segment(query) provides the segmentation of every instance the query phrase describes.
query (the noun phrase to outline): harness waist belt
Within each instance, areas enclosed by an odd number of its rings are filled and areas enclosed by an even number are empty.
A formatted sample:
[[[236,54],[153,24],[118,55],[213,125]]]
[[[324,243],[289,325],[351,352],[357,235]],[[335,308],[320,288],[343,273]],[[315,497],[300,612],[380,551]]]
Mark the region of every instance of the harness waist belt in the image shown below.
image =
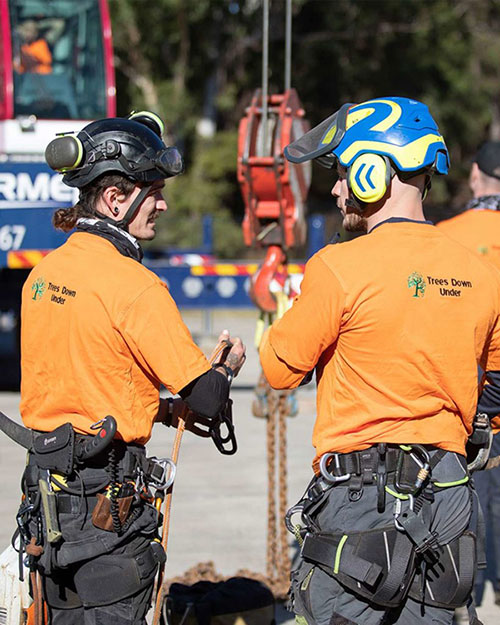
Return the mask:
[[[372,481],[371,476],[377,472],[381,456],[377,447],[371,447],[365,450],[357,451],[343,454],[341,453],[335,454],[335,461],[330,461],[326,466],[327,472],[336,477],[339,477],[346,474],[366,476],[367,481]],[[398,448],[387,448],[385,455],[385,466],[387,472],[392,472],[396,470],[397,463],[401,450]]]

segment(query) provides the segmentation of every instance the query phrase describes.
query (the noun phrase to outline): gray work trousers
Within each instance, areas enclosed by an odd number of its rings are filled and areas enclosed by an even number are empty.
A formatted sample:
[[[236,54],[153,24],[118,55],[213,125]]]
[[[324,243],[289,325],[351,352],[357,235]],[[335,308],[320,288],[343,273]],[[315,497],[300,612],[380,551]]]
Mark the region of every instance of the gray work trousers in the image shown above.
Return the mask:
[[[57,492],[58,522],[63,537],[54,547],[45,543],[43,555],[37,563],[37,568],[41,574],[43,594],[47,605],[50,625],[146,625],[146,613],[150,607],[155,575],[159,561],[151,551],[151,542],[156,535],[158,517],[155,508],[145,503],[139,508],[140,512],[128,529],[121,535],[95,527],[91,518],[96,497],[72,496]],[[32,522],[32,533],[36,532],[36,521]],[[61,503],[63,497],[67,499],[64,510]],[[101,476],[97,483],[103,482]]]
[[[407,598],[402,606],[396,609],[375,606],[355,595],[341,585],[334,577],[300,557],[292,576],[292,598],[294,611],[300,617],[304,617],[309,625],[418,625],[429,624],[452,625],[454,610],[425,606]],[[395,498],[387,493],[385,510],[381,514],[377,510],[377,485],[365,485],[361,497],[356,501],[349,500],[349,488],[340,484],[330,489],[326,502],[314,518],[322,532],[343,533],[375,529],[389,525],[394,521]],[[472,510],[470,488],[465,484],[437,491],[432,506],[432,520],[430,530],[438,532],[440,544],[445,544],[462,534],[468,525]],[[465,471],[456,454],[448,453],[434,469],[433,476],[438,482],[454,482],[465,477]],[[403,501],[403,510],[409,504]]]
[[[486,527],[486,540],[488,548],[488,567],[486,571],[481,571],[476,580],[476,595],[479,604],[484,591],[484,584],[487,578],[492,582],[495,590],[500,592],[500,467],[491,470],[474,472],[474,483],[484,515]],[[490,457],[500,456],[500,434],[493,436],[493,442]]]

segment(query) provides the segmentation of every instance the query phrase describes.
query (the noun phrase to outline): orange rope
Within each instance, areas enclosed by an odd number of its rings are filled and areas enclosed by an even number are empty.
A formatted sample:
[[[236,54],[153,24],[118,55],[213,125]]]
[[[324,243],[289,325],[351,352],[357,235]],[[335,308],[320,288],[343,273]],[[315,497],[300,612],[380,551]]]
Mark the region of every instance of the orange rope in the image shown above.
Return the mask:
[[[165,591],[163,582],[165,565],[160,565],[158,576],[154,615],[152,625],[158,625],[160,620]],[[168,490],[165,499],[165,508],[161,544],[166,554],[169,535],[169,529],[171,514],[171,507],[174,483]],[[173,445],[171,458],[175,465],[177,465],[182,437],[185,430],[188,408],[186,405],[181,416],[179,416],[177,430]],[[214,364],[222,354],[233,345],[226,339],[219,342],[214,349],[209,360],[210,364]]]

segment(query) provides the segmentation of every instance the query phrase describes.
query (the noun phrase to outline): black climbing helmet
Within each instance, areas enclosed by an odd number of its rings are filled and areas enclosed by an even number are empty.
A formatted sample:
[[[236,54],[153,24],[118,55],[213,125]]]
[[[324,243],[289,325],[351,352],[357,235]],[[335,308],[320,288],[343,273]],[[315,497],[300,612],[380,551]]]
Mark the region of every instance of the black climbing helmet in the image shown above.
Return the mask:
[[[163,126],[160,118],[152,113],[144,111],[137,113],[131,113],[128,118],[107,118],[90,123],[77,134],[61,134],[49,143],[44,154],[48,165],[54,170],[64,174],[63,181],[67,186],[80,188],[84,187],[103,174],[118,173],[139,184],[149,186],[157,180],[162,180],[182,173],[184,166],[183,158],[176,147],[167,147],[161,138]]]

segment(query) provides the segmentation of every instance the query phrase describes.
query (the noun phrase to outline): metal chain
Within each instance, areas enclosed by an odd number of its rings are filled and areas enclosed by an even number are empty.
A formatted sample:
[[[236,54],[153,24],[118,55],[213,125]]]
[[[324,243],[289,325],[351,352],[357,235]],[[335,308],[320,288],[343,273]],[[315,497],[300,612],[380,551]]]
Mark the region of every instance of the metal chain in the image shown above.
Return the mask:
[[[287,496],[287,443],[286,424],[288,391],[274,391],[266,381],[267,385],[266,395],[268,412],[267,417],[268,494],[267,576],[269,584],[276,598],[284,599],[288,593],[291,566],[289,553],[288,538],[284,520],[288,505]],[[278,439],[278,462],[276,456],[276,439]],[[278,484],[276,477],[277,470],[279,475]]]
[[[280,540],[281,563],[278,577],[284,593],[288,591],[290,576],[291,564],[289,552],[288,537],[288,533],[285,524],[285,518],[288,507],[287,451],[287,418],[288,414],[287,405],[287,400],[289,393],[285,391],[281,391],[279,395],[279,401],[278,405],[279,415],[279,470],[279,502],[278,533]]]
[[[278,551],[276,529],[276,499],[275,495],[276,489],[276,428],[277,424],[276,413],[277,404],[276,397],[276,393],[267,385],[266,393],[268,414],[267,415],[267,426],[266,430],[267,438],[268,487],[268,513],[267,536],[267,552],[266,570],[269,581],[275,579],[275,571],[278,560]]]

